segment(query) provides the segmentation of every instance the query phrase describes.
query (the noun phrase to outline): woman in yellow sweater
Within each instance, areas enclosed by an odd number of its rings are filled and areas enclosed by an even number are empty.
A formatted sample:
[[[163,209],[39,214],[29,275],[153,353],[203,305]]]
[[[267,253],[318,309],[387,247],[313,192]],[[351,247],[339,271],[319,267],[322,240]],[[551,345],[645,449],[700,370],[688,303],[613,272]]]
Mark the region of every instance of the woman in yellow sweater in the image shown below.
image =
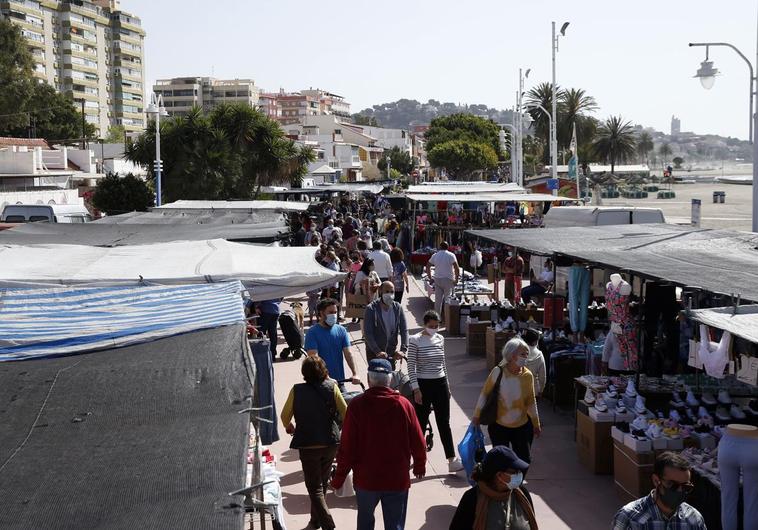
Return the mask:
[[[488,431],[493,447],[499,445],[510,446],[519,458],[527,462],[531,462],[530,449],[534,437],[540,437],[541,429],[534,389],[534,375],[525,367],[530,347],[521,338],[514,338],[507,342],[502,351],[503,359],[490,373],[480,394],[471,422],[478,426],[481,410],[487,400],[488,395],[494,390],[498,379],[502,372],[498,393],[497,420],[488,426]]]

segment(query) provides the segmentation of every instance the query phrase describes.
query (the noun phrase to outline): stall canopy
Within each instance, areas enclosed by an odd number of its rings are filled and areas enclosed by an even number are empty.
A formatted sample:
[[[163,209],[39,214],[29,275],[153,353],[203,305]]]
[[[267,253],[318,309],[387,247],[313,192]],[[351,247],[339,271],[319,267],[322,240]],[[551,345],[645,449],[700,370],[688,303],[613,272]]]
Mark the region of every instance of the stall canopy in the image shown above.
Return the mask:
[[[433,183],[409,186],[407,190],[409,194],[460,194],[483,193],[512,192],[525,192],[524,188],[514,183],[452,183],[449,182],[445,183]]]
[[[518,248],[529,253],[549,256],[554,254],[622,271],[632,272],[642,277],[666,281],[682,286],[698,288],[708,292],[727,295],[740,294],[744,300],[758,302],[758,234],[723,230],[698,229],[666,224],[640,224],[594,227],[547,228],[536,231],[508,230],[472,230],[467,232],[471,235]]]
[[[240,280],[249,290],[253,300],[265,300],[298,294],[338,282],[344,275],[326,268],[315,261],[315,247],[263,247],[217,239],[204,241],[186,241],[115,247],[100,247],[76,245],[0,245],[0,287],[47,285],[136,285],[143,281],[156,284],[212,283],[230,280]]]
[[[293,188],[286,190],[279,190],[271,192],[274,194],[284,195],[303,194],[305,195],[312,194],[335,193],[340,192],[380,194],[386,186],[384,184],[364,183],[358,184],[345,184],[323,185],[300,188]]]
[[[747,305],[736,307],[727,307],[693,310],[688,312],[689,318],[693,320],[714,328],[726,331],[733,335],[743,338],[750,342],[758,344],[758,305]]]
[[[406,198],[412,201],[444,201],[453,203],[470,202],[507,202],[511,201],[520,202],[550,202],[572,200],[568,198],[555,196],[547,194],[531,193],[503,192],[497,193],[452,194],[448,193],[440,194],[418,193],[406,193]]]
[[[102,218],[93,222],[93,224],[163,224],[218,225],[241,224],[266,224],[270,226],[281,226],[286,225],[283,213],[271,210],[251,211],[201,210],[192,210],[168,209],[166,210],[154,210],[150,212],[133,212]]]
[[[250,416],[238,412],[251,405],[252,383],[243,323],[193,332],[142,344],[72,356],[3,363],[0,372],[0,499],[0,528],[118,529],[129,528],[178,528],[240,530],[244,524],[243,498],[227,494],[244,486]]]
[[[26,289],[4,290],[0,299],[0,362],[65,355],[124,346],[203,329],[213,328],[245,321],[241,293],[244,289],[239,281],[215,284],[167,286]]]
[[[10,230],[0,231],[0,243],[13,244],[66,244],[100,246],[116,246],[145,244],[174,241],[220,239],[264,243],[275,241],[289,231],[283,222],[278,223],[213,225],[125,224],[106,224],[94,223],[74,224],[52,223],[30,223],[18,225]]]
[[[186,210],[195,209],[206,210],[210,209],[215,210],[270,210],[282,212],[298,212],[307,210],[311,203],[306,202],[284,201],[265,200],[251,201],[236,201],[198,200],[180,200],[154,208],[154,210],[177,209],[182,209]]]

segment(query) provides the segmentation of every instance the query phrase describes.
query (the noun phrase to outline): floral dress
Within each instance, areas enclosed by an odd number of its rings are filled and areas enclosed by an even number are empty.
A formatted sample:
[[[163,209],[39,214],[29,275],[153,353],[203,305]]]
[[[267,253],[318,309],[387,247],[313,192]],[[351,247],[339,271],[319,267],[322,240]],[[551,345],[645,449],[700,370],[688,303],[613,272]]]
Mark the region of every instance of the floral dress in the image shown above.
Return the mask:
[[[615,334],[619,347],[625,370],[633,371],[637,369],[638,357],[637,336],[635,323],[628,306],[629,299],[629,295],[622,295],[620,290],[623,283],[620,283],[618,287],[614,287],[610,281],[606,287],[606,296],[605,294],[606,305],[611,322],[615,324],[611,329]]]

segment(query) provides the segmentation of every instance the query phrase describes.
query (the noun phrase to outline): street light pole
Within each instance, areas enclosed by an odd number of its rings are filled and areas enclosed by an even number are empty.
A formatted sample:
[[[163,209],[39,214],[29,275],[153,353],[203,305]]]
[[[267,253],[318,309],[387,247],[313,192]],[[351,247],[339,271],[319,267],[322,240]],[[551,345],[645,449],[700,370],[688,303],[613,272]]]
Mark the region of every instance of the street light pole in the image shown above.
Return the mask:
[[[521,67],[519,70],[519,89],[517,95],[517,107],[516,111],[517,115],[518,132],[517,139],[517,148],[516,150],[518,155],[517,162],[517,181],[518,185],[523,187],[524,180],[523,165],[523,134],[522,103],[524,87],[524,80],[529,77],[530,69],[527,69],[525,73],[522,73]]]
[[[146,110],[147,115],[154,115],[155,119],[155,135],[156,153],[155,162],[156,190],[156,206],[162,206],[162,163],[160,153],[160,116],[169,116],[163,104],[162,94],[156,95],[154,92],[151,97],[151,101]]]
[[[758,97],[758,78],[755,74],[754,66],[742,52],[732,44],[724,42],[710,42],[706,43],[689,43],[689,47],[706,47],[706,60],[701,63],[701,67],[695,77],[699,78],[702,85],[705,89],[710,89],[715,81],[715,76],[719,73],[708,59],[709,47],[727,47],[733,50],[744,60],[748,67],[750,88],[749,93],[749,109],[750,115],[749,140],[753,143],[752,213],[752,232],[758,232],[758,142],[756,142],[755,135],[758,130],[758,113],[754,113],[755,103],[754,98]],[[758,40],[756,46],[756,65],[758,65]],[[757,28],[757,40],[758,38],[758,26]]]
[[[562,26],[558,35],[556,33],[556,24],[554,20],[552,23],[552,104],[552,122],[550,128],[551,169],[551,178],[557,179],[557,96],[556,73],[556,54],[558,50],[558,43],[560,36],[564,36],[569,23],[565,22]]]

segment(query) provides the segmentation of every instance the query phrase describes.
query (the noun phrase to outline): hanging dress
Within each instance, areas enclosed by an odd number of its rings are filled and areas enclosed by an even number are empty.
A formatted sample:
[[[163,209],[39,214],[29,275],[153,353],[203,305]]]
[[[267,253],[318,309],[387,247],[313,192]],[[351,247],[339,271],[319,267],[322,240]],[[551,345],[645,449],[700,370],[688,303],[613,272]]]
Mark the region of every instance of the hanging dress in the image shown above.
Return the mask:
[[[618,287],[614,287],[612,282],[608,282],[606,286],[606,305],[610,319],[613,324],[611,330],[616,336],[621,356],[623,360],[624,370],[631,371],[637,370],[638,362],[638,355],[637,336],[635,323],[628,306],[630,295],[625,295],[621,294],[621,288],[626,282],[619,283]]]

